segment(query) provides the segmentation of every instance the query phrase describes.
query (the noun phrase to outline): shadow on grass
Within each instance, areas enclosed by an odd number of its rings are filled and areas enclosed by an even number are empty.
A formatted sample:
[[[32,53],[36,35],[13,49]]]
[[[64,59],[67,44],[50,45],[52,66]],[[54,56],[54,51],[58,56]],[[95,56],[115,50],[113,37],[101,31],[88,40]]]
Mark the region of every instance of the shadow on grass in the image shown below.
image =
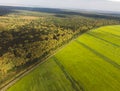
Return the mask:
[[[81,45],[92,52],[96,55],[103,59],[105,61],[112,65],[116,68],[120,70],[120,65],[113,60],[100,53],[95,50],[91,48],[87,45],[83,43],[78,40],[76,40],[76,44],[77,43]]]

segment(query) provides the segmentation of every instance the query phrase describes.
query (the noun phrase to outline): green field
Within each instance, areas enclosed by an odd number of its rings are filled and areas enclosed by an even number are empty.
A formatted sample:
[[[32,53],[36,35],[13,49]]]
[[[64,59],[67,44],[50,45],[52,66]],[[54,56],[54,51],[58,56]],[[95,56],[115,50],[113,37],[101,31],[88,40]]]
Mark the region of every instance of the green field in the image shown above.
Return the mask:
[[[25,76],[15,84],[6,91],[120,91],[120,25],[115,25],[117,26],[109,26],[103,27],[93,30],[90,31],[82,35],[75,40],[70,43],[60,51],[57,53],[47,61]]]

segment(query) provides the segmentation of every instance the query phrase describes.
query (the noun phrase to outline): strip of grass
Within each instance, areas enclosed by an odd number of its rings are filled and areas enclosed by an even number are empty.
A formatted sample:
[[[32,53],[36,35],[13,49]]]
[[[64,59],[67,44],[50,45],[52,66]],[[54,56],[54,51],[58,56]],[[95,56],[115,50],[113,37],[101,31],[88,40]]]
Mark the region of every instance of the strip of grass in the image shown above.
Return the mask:
[[[116,62],[120,65],[120,60],[119,62],[120,56],[120,47],[118,47],[112,44],[113,43],[106,42],[102,40],[100,40],[100,39],[93,36],[91,36],[87,34],[85,34],[85,35],[80,37],[79,40],[83,43],[84,43],[93,49],[97,51],[110,59],[115,61]]]
[[[98,32],[100,31],[103,31],[104,33],[104,31],[115,34],[120,36],[120,32],[119,30],[118,32],[119,28],[117,28],[114,26],[106,26],[108,27],[103,27],[99,28],[99,29],[100,30],[98,31],[98,30],[98,29],[97,29],[93,30]]]
[[[64,67],[59,61],[56,57],[53,57],[53,58],[56,63],[61,69],[65,75],[67,79],[71,82],[72,87],[77,91],[84,91],[84,89],[81,85],[76,82],[74,78],[70,75]]]
[[[109,41],[104,38],[102,38],[93,34],[89,33],[86,33],[89,35],[99,39],[108,43],[117,47],[120,47],[120,45],[118,45]]]
[[[24,77],[8,90],[9,91],[75,91],[71,85],[71,84],[67,78],[66,78],[64,74],[58,66],[54,61],[53,59],[48,59],[50,60],[45,63],[39,66],[38,68],[34,70],[29,74]]]
[[[108,42],[116,46],[120,47],[120,40],[119,42],[120,38],[113,36],[108,35],[110,34],[104,33],[104,34],[97,32],[88,32],[88,34],[102,40],[106,42]]]
[[[119,39],[120,39],[120,35],[116,35],[116,34],[104,31],[99,31],[99,33],[106,34],[108,34],[105,36],[115,37]],[[92,32],[94,32],[93,30]]]
[[[120,65],[115,62],[102,54],[101,54],[95,50],[91,48],[83,43],[77,40],[75,41],[80,44],[86,48],[91,51],[95,54],[101,58],[103,58],[103,60],[111,64],[115,67],[119,69],[120,71]]]

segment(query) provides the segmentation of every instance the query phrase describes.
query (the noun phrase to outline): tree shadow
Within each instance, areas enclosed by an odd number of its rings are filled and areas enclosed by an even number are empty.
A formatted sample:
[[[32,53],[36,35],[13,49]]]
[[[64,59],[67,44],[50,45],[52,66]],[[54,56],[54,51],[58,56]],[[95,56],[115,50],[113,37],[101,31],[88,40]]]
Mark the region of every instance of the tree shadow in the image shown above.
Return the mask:
[[[30,27],[23,26],[19,28],[19,31],[9,30],[11,31],[4,31],[0,32],[0,56],[4,56],[2,55],[5,54],[5,53],[10,51],[10,49],[14,49],[13,50],[16,48],[25,48],[23,47],[27,44],[30,44],[34,42],[48,40],[46,39],[48,38],[44,39],[40,36],[44,35],[44,32],[43,31],[39,32],[41,31],[37,31],[34,29],[29,28],[31,29],[28,28]]]

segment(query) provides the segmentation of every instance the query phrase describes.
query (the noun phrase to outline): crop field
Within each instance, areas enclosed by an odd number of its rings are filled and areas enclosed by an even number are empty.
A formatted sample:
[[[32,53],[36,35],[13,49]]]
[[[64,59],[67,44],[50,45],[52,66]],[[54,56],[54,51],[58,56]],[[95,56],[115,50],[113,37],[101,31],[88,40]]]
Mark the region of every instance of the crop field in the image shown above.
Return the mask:
[[[95,29],[87,32],[76,39],[72,41],[66,46],[45,62],[28,74],[21,79],[6,91],[120,91],[120,28],[119,24],[114,26],[106,26]]]

